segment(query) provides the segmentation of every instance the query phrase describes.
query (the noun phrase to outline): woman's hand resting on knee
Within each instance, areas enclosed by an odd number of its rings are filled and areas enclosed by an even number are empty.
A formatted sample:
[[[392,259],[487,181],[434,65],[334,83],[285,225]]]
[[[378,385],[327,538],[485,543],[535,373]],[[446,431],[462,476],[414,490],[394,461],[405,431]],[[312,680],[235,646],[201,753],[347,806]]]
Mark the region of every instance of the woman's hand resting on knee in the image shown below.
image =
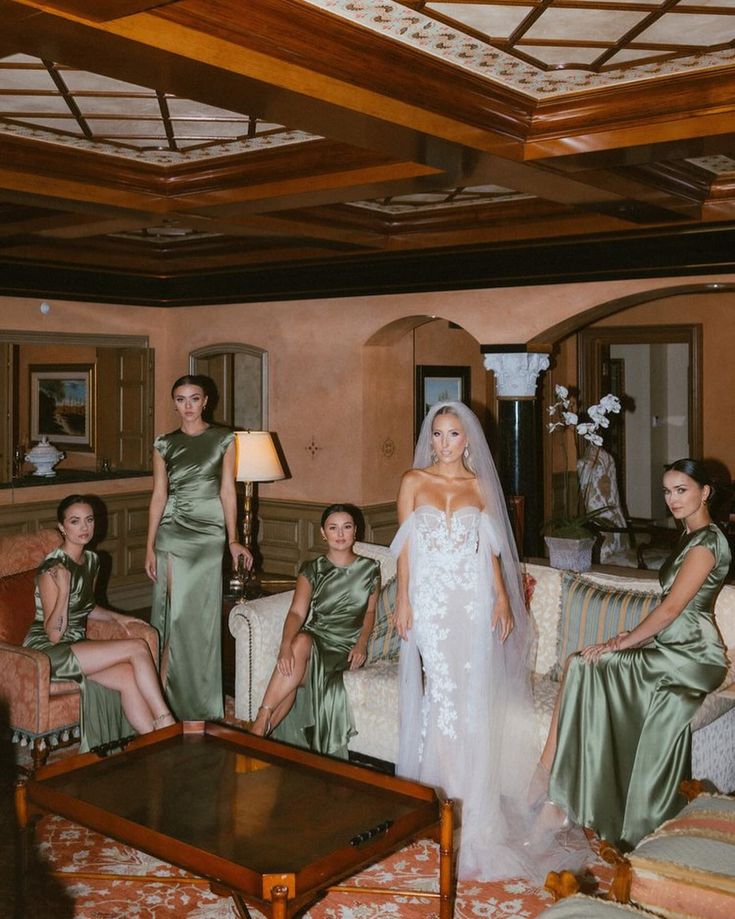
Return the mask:
[[[276,666],[278,670],[283,676],[288,677],[292,676],[295,664],[295,659],[292,642],[288,641],[282,643],[279,649]]]
[[[355,645],[348,654],[349,669],[354,670],[358,669],[365,663],[367,656],[367,651],[366,644],[362,639],[358,639]]]

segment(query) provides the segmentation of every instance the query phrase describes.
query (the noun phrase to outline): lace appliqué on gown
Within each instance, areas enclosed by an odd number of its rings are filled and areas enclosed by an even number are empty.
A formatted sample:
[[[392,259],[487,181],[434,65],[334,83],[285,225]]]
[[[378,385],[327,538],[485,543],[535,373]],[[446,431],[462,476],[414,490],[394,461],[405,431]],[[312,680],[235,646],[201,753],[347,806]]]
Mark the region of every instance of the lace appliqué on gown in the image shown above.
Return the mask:
[[[423,759],[427,735],[437,732],[448,740],[457,740],[458,720],[464,721],[460,729],[466,728],[467,713],[463,704],[461,679],[472,668],[468,656],[464,662],[457,660],[457,641],[477,619],[476,595],[479,537],[479,511],[474,508],[462,508],[447,520],[442,512],[426,506],[416,515],[417,567],[412,602],[416,636],[424,666],[426,680],[421,722],[422,726],[419,758]]]

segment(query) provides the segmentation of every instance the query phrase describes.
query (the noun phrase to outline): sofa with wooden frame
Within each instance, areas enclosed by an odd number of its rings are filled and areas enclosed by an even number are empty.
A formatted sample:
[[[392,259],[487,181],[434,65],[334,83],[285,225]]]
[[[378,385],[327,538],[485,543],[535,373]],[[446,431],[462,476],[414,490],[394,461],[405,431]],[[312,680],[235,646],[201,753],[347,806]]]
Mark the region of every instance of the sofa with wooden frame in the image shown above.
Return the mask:
[[[543,563],[527,562],[523,564],[527,600],[536,635],[532,680],[537,733],[540,745],[546,735],[559,685],[561,667],[568,654],[589,643],[609,637],[603,629],[609,626],[613,634],[634,624],[626,618],[635,607],[652,609],[659,593],[658,580],[652,572],[612,573],[610,569],[598,569],[581,575],[560,571]],[[385,634],[369,643],[367,664],[361,669],[344,673],[344,682],[358,732],[349,743],[350,752],[374,759],[395,763],[398,744],[398,636]],[[728,676],[718,691],[708,694],[692,724],[692,760],[694,777],[711,781],[721,792],[735,792],[735,590],[734,584],[726,584],[718,597],[715,614],[732,663]],[[238,718],[250,721],[254,716],[275,663],[285,617],[294,592],[286,592],[235,605],[228,620],[236,645],[235,713]],[[385,547],[358,542],[354,551],[380,560],[383,589],[388,594],[396,568],[395,560]],[[383,603],[379,600],[375,631],[379,630]],[[373,655],[371,647],[377,643],[381,653]]]

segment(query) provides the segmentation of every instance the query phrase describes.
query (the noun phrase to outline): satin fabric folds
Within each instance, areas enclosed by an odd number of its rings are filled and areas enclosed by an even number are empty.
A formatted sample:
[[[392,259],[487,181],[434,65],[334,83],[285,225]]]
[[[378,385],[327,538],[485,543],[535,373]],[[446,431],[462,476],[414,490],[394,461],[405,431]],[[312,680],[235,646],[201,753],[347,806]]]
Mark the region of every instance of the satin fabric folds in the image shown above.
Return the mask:
[[[313,639],[305,683],[298,689],[294,706],[274,732],[274,738],[311,749],[316,752],[347,759],[349,739],[357,733],[343,681],[343,672],[349,667],[348,656],[360,635],[371,594],[379,588],[380,563],[361,556],[346,567],[336,566],[323,555],[302,565],[299,574],[307,578],[312,588],[309,616],[302,630]]]
[[[593,828],[601,837],[627,851],[666,820],[674,817],[686,802],[679,792],[680,781],[691,776],[691,721],[707,693],[717,689],[727,673],[725,650],[714,622],[714,602],[730,565],[730,552],[725,538],[717,526],[711,525],[684,536],[659,573],[664,597],[669,591],[689,550],[702,545],[712,552],[716,562],[706,581],[677,618],[644,647],[606,655],[597,664],[586,664],[579,655],[572,656],[565,680],[560,715],[557,751],[551,775],[550,796],[579,824]]]
[[[166,465],[169,492],[156,537],[157,581],[154,588],[151,624],[158,629],[162,654],[167,657],[164,688],[169,705],[178,720],[217,720],[223,717],[221,654],[222,572],[225,535],[224,515],[220,495],[223,456],[235,437],[232,432],[221,427],[211,426],[194,437],[179,430],[158,437],[153,444]]]
[[[527,830],[526,796],[530,775],[538,756],[533,737],[534,720],[526,662],[530,629],[525,608],[514,610],[517,626],[504,644],[491,629],[495,595],[492,557],[501,546],[497,526],[488,514],[475,507],[458,508],[450,517],[435,507],[424,505],[415,509],[401,526],[390,548],[397,557],[407,545],[409,557],[409,599],[414,617],[408,640],[402,643],[399,668],[400,692],[399,751],[396,773],[435,786],[441,794],[454,800],[459,823],[459,877],[488,880],[527,875],[527,853],[522,846]]]
[[[35,618],[24,641],[24,646],[44,652],[50,659],[51,679],[61,681],[70,680],[79,684],[81,693],[80,714],[80,753],[136,734],[124,715],[119,692],[105,687],[84,675],[71,645],[86,639],[86,625],[88,616],[95,606],[94,588],[100,561],[94,552],[85,549],[80,565],[59,548],[49,553],[39,566],[36,577],[35,604]],[[67,628],[58,643],[51,643],[44,628],[44,614],[37,582],[40,575],[59,564],[70,571],[70,586]]]

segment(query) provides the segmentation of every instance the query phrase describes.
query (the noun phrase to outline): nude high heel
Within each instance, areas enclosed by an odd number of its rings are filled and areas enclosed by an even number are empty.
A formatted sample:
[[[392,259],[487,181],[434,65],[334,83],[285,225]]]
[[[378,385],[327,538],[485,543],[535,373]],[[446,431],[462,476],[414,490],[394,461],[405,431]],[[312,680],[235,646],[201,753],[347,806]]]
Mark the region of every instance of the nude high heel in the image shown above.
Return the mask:
[[[263,736],[267,738],[271,735],[274,729],[271,723],[271,716],[273,711],[272,707],[262,703],[259,707],[258,712],[265,710],[268,714],[266,720],[266,724],[264,734]]]

